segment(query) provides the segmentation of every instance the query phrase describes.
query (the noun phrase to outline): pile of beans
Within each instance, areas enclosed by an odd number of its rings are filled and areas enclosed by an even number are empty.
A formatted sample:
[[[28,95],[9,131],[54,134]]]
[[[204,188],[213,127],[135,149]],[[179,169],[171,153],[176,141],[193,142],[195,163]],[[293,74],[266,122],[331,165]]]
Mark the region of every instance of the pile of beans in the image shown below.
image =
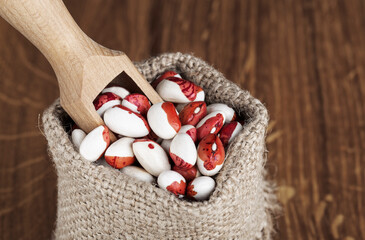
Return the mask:
[[[206,200],[214,190],[216,181],[212,177],[218,173],[224,164],[225,156],[225,148],[240,131],[243,123],[236,120],[237,116],[234,110],[225,104],[219,103],[208,105],[204,102],[205,94],[202,88],[189,81],[184,79],[176,72],[168,71],[153,81],[152,85],[165,102],[152,105],[144,94],[130,93],[127,89],[115,85],[106,87],[94,101],[95,109],[104,120],[105,125],[99,126],[86,135],[82,130],[75,125],[71,135],[72,141],[79,151],[81,156],[86,160],[99,163],[119,170],[123,173],[142,181],[155,183],[157,177],[157,185],[181,198],[185,196],[190,199],[201,200]],[[110,145],[109,130],[118,136],[118,140]]]

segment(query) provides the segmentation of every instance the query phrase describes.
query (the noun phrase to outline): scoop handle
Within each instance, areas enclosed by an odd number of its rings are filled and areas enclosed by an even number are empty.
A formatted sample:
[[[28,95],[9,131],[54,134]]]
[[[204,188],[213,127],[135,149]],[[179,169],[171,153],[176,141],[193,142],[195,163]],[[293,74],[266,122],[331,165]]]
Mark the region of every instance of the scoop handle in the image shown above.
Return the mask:
[[[104,51],[100,46],[89,38],[79,27],[74,20],[61,0],[0,0],[0,15],[35,45],[45,56],[51,64],[56,73],[61,72],[70,67],[75,68],[68,65],[82,63],[84,59],[91,55],[93,51]],[[64,69],[58,69],[62,67]]]
[[[84,131],[88,132],[100,125],[104,123],[96,112],[92,103],[92,99],[80,96],[85,92],[86,97],[90,96],[95,97],[102,87],[91,81],[90,84],[83,83],[83,71],[88,59],[94,59],[93,56],[98,55],[105,56],[124,55],[123,53],[110,50],[96,43],[87,36],[78,26],[61,0],[0,0],[0,15],[16,29],[20,32],[39,49],[51,64],[56,74],[60,89],[60,94],[61,104],[68,113],[74,120]],[[110,132],[110,139],[113,141],[117,138]],[[84,86],[87,90],[82,90]]]
[[[56,74],[60,89],[60,101],[62,106],[77,124],[80,127],[87,132],[102,124],[102,120],[96,112],[92,102],[95,98],[105,86],[122,72],[125,72],[142,91],[148,97],[152,103],[162,102],[161,98],[135,67],[129,58],[122,52],[108,49],[98,44],[88,37],[79,27],[74,20],[61,0],[0,0],[0,15],[34,44],[43,54],[51,64]],[[111,140],[115,139],[111,133]]]

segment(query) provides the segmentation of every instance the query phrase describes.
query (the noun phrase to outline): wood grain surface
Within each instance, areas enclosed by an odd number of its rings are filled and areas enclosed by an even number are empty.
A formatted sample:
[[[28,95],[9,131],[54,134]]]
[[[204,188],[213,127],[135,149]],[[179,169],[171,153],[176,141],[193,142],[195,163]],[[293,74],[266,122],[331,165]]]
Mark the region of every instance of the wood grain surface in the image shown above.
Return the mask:
[[[75,1],[68,0],[64,2],[78,24],[91,38],[110,48],[122,50],[133,60],[140,60],[160,53],[178,51],[192,53],[206,60],[243,88],[265,103],[271,115],[268,139],[269,160],[267,164],[271,178],[278,182],[278,196],[283,205],[283,213],[278,222],[276,239],[365,239],[365,30],[365,2],[360,0],[337,1],[333,0],[223,1],[166,0],[162,1],[136,0],[122,1],[103,0]],[[54,167],[46,152],[46,142],[38,126],[39,115],[59,94],[55,74],[41,53],[9,25],[0,18],[0,239],[50,239],[56,215],[56,176]]]

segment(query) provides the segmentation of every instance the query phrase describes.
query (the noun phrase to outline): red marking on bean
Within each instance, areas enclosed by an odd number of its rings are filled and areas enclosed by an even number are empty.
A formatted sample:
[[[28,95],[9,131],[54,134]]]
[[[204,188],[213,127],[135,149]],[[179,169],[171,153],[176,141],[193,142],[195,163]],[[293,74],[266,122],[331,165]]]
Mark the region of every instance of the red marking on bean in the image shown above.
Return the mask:
[[[150,143],[149,145],[148,143],[148,147],[151,149],[154,149],[154,145]]]
[[[124,168],[122,167],[128,166],[134,163],[135,161],[135,157],[128,157],[110,156],[105,156],[105,159],[108,164],[114,168],[119,169]]]
[[[145,115],[151,106],[149,101],[147,97],[143,95],[138,93],[133,93],[135,94],[130,94],[123,99],[131,103],[136,106],[138,111],[141,115]]]
[[[194,184],[193,186],[192,182],[190,182],[187,187],[187,191],[186,195],[189,197],[192,197],[196,195],[198,193],[194,191]]]
[[[106,92],[98,96],[93,102],[95,109],[96,110],[97,110],[105,104],[106,102],[114,100],[121,100],[121,98],[115,94],[110,92]]]
[[[219,137],[221,140],[224,146],[227,146],[230,139],[233,133],[237,126],[238,122],[234,121],[223,126],[220,132],[220,136]]]
[[[183,169],[178,166],[175,165],[173,168],[173,170],[181,174],[186,180],[186,181],[190,181],[194,179],[195,177],[196,179],[197,171],[198,173],[197,168],[195,165],[192,167],[188,169]]]
[[[205,117],[207,112],[206,103],[202,101],[197,101],[199,102],[192,102],[186,105],[180,113],[179,116],[180,120],[182,125],[191,125],[195,126],[203,117]],[[200,108],[200,111],[197,113],[195,113],[196,108]]]
[[[202,92],[204,90],[199,86],[195,85],[196,91],[196,93]]]
[[[180,195],[184,195],[185,193],[186,188],[186,184],[182,179],[179,184],[177,181],[174,181],[173,183],[166,187],[167,190],[171,192],[177,196]]]
[[[231,120],[231,121],[235,121],[237,117],[236,113],[234,111],[234,114]]]
[[[196,85],[193,83],[187,80],[176,77],[168,77],[167,79],[170,81],[174,82],[178,84],[183,94],[191,101],[193,101],[196,97]]]
[[[211,133],[211,134],[217,134],[221,129],[223,127],[224,119],[223,115],[220,113],[217,114],[217,115],[210,118],[206,120],[204,124],[198,128],[197,129],[197,136],[198,140],[202,139],[203,138],[207,135]],[[215,126],[216,130],[212,133],[211,132],[211,131]]]
[[[187,170],[188,169],[192,168],[193,166],[192,164],[188,163],[178,156],[170,152],[170,155],[172,159],[176,166],[177,166],[181,169]]]
[[[110,143],[109,130],[106,126],[103,126],[104,128],[103,132],[102,133],[103,139],[106,143],[108,147]]]
[[[213,170],[217,165],[219,165],[223,164],[225,156],[224,146],[218,136],[214,134],[208,134],[207,136],[202,139],[198,146],[198,155],[201,160],[204,161],[204,165],[205,169],[209,170]],[[212,145],[215,143],[217,146],[216,151],[212,150]]]
[[[103,156],[106,150],[110,144],[110,141],[109,130],[106,126],[102,126],[104,127],[104,131],[103,129],[102,136],[105,143],[106,141],[106,146],[104,152],[97,158],[99,159]]]
[[[180,130],[181,126],[181,122],[180,122],[178,114],[177,115],[176,110],[174,104],[170,102],[164,102],[161,106],[163,110],[164,110],[167,115],[167,119],[172,128],[177,132]]]
[[[185,133],[187,134],[191,137],[194,142],[196,142],[197,135],[197,131],[196,128],[192,128],[190,129]]]

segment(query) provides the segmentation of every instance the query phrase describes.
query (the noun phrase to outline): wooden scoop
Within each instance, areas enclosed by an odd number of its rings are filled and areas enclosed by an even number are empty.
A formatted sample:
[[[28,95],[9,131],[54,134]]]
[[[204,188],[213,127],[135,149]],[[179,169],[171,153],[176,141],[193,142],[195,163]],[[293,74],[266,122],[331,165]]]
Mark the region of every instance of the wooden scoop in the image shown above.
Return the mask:
[[[121,73],[125,72],[149,99],[154,104],[163,101],[157,93],[135,67],[131,61],[123,52],[119,51],[111,50],[100,45],[91,39],[81,30],[72,17],[61,0],[0,0],[0,15],[27,38],[41,51],[51,64],[56,74],[58,80],[60,91],[60,99],[61,105],[79,127],[87,133],[98,126],[104,124],[102,119],[96,112],[92,102],[105,86]],[[111,141],[115,140],[115,136],[111,133]]]

